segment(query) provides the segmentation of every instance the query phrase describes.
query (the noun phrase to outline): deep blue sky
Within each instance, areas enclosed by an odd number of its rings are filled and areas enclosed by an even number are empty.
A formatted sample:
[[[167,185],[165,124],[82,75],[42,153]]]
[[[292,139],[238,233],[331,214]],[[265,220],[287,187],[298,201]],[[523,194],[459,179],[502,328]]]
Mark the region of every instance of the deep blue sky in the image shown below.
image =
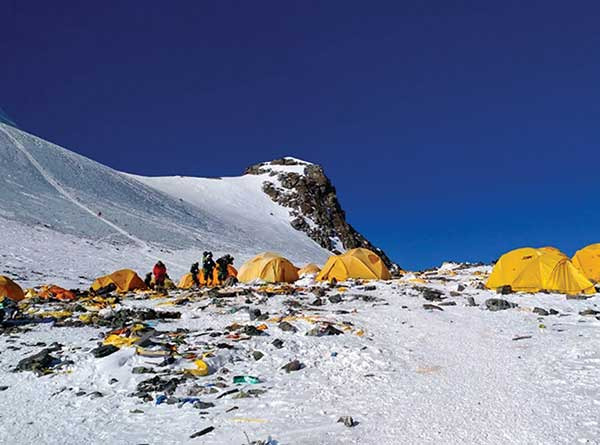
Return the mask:
[[[350,222],[406,268],[429,267],[447,259],[490,261],[506,250],[523,245],[555,245],[570,253],[587,243],[600,241],[599,225],[600,109],[600,4],[596,2],[520,1],[487,2],[411,1],[148,1],[108,2],[4,0],[0,17],[1,87],[0,106],[26,130],[120,170],[147,175],[180,175],[214,176],[238,174],[248,165],[288,154],[322,164],[336,186]]]

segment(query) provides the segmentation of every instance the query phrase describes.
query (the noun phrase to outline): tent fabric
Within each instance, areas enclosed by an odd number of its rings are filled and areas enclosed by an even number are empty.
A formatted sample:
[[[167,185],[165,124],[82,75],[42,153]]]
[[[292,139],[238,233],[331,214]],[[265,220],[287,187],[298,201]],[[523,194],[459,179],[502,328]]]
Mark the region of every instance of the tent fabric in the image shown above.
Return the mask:
[[[287,259],[275,253],[269,252],[265,252],[247,261],[240,269],[238,273],[238,278],[240,282],[249,282],[257,280],[274,283],[277,282],[296,282],[299,278],[297,268]]]
[[[63,288],[55,285],[47,285],[42,287],[38,295],[40,298],[47,299],[56,299],[62,301],[71,301],[76,299],[76,294],[72,291]]]
[[[578,294],[582,293],[589,294],[595,293],[594,286],[570,261],[562,252],[554,248],[542,248],[538,249],[529,247],[514,250],[502,255],[494,267],[485,287],[495,289],[509,284],[514,291],[529,292],[538,292],[544,290],[553,291],[568,294]]]
[[[136,272],[130,269],[124,269],[113,272],[113,273],[96,279],[91,286],[93,290],[98,290],[109,285],[111,283],[115,285],[118,292],[126,292],[136,290],[145,290],[147,288],[143,280],[138,276]]]
[[[186,273],[188,274],[183,275],[178,284],[177,287],[181,289],[189,289],[193,287],[194,286],[194,282],[191,273]]]
[[[370,250],[363,248],[356,248],[348,251],[344,254],[330,257],[316,278],[318,281],[328,281],[335,278],[338,281],[344,281],[350,278],[359,279],[372,279],[387,280],[391,279],[391,275],[388,269],[379,256]]]
[[[318,265],[317,265],[313,263],[310,263],[298,270],[298,275],[301,277],[305,275],[309,275],[318,274],[321,270]]]
[[[0,298],[7,297],[14,301],[19,301],[24,299],[25,295],[21,287],[16,283],[9,278],[5,276],[0,275]]]
[[[594,282],[600,282],[600,243],[596,243],[587,246],[577,251],[572,259],[573,264],[590,280]]]

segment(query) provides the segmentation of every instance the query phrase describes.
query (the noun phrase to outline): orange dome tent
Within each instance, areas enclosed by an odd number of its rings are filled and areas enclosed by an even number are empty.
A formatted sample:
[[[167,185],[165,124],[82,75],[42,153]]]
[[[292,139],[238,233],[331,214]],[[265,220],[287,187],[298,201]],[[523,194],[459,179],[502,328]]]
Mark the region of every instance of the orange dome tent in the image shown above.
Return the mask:
[[[136,272],[130,269],[122,269],[105,276],[97,278],[92,284],[91,288],[96,291],[109,285],[110,284],[114,284],[117,291],[122,293],[135,290],[145,290],[147,288],[143,280],[138,276]]]
[[[5,276],[0,275],[0,297],[7,297],[14,301],[19,301],[24,299],[25,295],[21,287],[9,278]]]

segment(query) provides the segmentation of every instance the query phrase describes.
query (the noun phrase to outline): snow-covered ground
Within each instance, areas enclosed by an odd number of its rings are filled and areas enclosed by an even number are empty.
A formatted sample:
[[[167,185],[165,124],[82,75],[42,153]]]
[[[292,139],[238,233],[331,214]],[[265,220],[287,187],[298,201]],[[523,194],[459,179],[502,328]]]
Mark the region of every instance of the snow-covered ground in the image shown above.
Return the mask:
[[[447,265],[426,275],[410,275],[400,280],[328,289],[323,306],[312,305],[317,296],[309,278],[294,295],[266,295],[257,293],[217,299],[192,295],[184,305],[162,305],[182,296],[176,293],[165,299],[123,299],[123,306],[181,311],[181,320],[157,322],[156,330],[182,333],[185,340],[177,349],[183,354],[172,364],[160,368],[160,359],[140,357],[128,346],[104,358],[94,358],[90,351],[110,328],[36,325],[29,331],[0,336],[0,385],[9,387],[1,393],[0,443],[61,443],[241,444],[270,438],[270,444],[463,444],[600,443],[599,321],[593,316],[578,314],[585,309],[598,309],[597,296],[584,300],[573,300],[557,294],[513,294],[502,296],[479,287],[490,267],[484,266],[462,269]],[[134,366],[149,366],[165,376],[178,376],[177,370],[192,366],[184,352],[215,351],[209,359],[213,374],[182,382],[173,395],[180,397],[192,395],[215,407],[195,408],[191,405],[159,404],[132,396],[138,383],[156,375],[131,373]],[[59,358],[74,362],[51,375],[38,377],[31,372],[11,372],[18,361],[32,354],[56,340],[64,346]],[[219,334],[232,323],[257,326],[265,322],[267,335],[237,341]],[[344,334],[320,337],[306,336],[316,320],[328,320]],[[486,309],[485,300],[501,297],[520,306],[495,313]],[[299,332],[283,332],[273,318],[289,314],[292,309],[296,317],[287,319]],[[232,385],[235,375],[253,375],[262,381],[256,385]],[[236,398],[239,392],[219,397],[230,389],[266,391],[256,397]],[[279,368],[296,358],[306,367],[288,374]],[[422,287],[441,291],[443,301],[426,301]],[[268,321],[250,320],[247,307],[269,313]],[[351,416],[359,424],[350,428],[336,421],[342,416]],[[532,312],[534,307],[559,311],[556,315],[542,316]],[[197,439],[189,436],[210,426],[215,430]],[[281,350],[272,345],[274,338],[284,340]],[[253,360],[252,351],[264,352],[262,360]],[[327,297],[341,295],[340,303],[330,302]],[[227,343],[235,348],[215,347],[219,343]],[[430,303],[444,310],[423,308]],[[476,306],[469,306],[469,296],[475,300]]]

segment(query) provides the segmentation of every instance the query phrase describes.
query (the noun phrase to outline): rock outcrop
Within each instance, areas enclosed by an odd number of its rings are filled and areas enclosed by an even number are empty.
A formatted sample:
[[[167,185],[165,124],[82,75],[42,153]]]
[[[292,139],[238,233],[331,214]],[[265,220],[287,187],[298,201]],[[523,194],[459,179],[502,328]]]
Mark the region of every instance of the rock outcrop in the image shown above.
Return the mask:
[[[398,266],[392,262],[384,252],[370,243],[367,239],[347,223],[345,213],[337,199],[336,190],[320,166],[292,158],[287,157],[269,162],[254,165],[246,169],[245,174],[264,175],[270,176],[263,182],[263,191],[279,204],[290,209],[291,225],[296,229],[304,232],[321,246],[335,253],[340,253],[344,250],[361,247],[367,248],[377,253],[392,272],[398,270]]]

